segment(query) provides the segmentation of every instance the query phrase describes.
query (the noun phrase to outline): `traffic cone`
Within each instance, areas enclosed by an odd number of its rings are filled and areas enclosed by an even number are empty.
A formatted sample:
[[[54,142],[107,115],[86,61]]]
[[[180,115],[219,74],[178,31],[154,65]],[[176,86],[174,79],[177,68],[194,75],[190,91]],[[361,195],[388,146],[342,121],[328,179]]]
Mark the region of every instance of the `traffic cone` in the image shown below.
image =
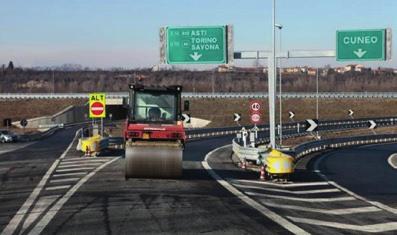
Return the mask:
[[[89,146],[86,146],[85,157],[87,157],[91,156],[91,154]]]
[[[246,169],[246,163],[245,158],[241,163],[240,161],[240,166],[242,169]]]
[[[266,166],[262,165],[260,171],[260,180],[265,180],[265,167]]]

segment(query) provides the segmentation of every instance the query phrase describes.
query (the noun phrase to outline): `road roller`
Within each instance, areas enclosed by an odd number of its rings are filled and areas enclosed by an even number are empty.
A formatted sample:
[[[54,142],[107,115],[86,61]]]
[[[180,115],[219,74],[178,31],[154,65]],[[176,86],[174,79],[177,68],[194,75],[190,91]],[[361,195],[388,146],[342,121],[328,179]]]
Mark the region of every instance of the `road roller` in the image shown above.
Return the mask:
[[[128,115],[124,128],[125,148],[125,178],[178,178],[182,176],[182,165],[183,153],[186,137],[182,120],[181,99],[182,86],[150,87],[135,84],[129,86],[129,92]]]

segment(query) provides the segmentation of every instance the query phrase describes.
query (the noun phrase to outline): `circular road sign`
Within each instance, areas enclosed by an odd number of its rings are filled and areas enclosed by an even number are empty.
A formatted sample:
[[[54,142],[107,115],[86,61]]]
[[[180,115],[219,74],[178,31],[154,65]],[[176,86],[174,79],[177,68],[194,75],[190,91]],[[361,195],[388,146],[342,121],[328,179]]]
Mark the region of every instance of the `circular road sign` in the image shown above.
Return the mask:
[[[260,120],[261,119],[260,114],[255,113],[251,115],[251,121],[254,123],[258,123]]]
[[[28,123],[29,122],[25,119],[22,119],[20,122],[20,124],[22,127],[26,127]]]
[[[256,101],[254,101],[250,103],[250,108],[252,112],[257,112],[261,109],[261,105],[260,102]]]
[[[95,116],[101,115],[104,111],[104,105],[100,102],[94,102],[93,104],[92,102],[91,109],[92,114],[97,115]]]

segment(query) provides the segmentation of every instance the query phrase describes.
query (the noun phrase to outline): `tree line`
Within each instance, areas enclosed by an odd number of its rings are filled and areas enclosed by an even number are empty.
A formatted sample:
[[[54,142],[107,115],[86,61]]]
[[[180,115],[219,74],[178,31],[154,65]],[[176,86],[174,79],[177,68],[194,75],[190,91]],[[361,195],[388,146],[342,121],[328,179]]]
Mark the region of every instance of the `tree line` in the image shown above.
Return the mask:
[[[13,64],[7,66],[3,66],[0,76],[0,92],[4,93],[23,92],[82,92],[105,91],[110,92],[127,91],[129,83],[140,83],[144,85],[158,85],[162,86],[173,85],[182,85],[184,90],[190,92],[262,92],[267,91],[267,74],[256,71],[248,71],[243,72],[239,71],[226,72],[206,71],[173,71],[171,70],[154,72],[149,69],[129,70],[86,70],[76,71],[50,70],[41,70],[14,68]],[[330,92],[335,91],[346,92],[397,91],[397,75],[393,73],[364,73],[351,71],[341,74],[335,72],[320,76],[319,81],[319,90],[323,92]],[[286,92],[312,92],[316,90],[316,77],[303,73],[299,74],[283,74],[282,83],[282,89]]]

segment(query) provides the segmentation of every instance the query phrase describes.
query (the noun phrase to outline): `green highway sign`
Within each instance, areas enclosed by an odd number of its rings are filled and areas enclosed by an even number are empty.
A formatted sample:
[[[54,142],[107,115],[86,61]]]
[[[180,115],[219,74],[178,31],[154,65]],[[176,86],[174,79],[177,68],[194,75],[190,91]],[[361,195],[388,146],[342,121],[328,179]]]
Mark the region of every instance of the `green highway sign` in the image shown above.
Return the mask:
[[[214,26],[204,27],[198,26],[200,27],[166,27],[166,46],[167,50],[166,55],[167,59],[167,63],[172,64],[220,64],[227,63],[227,59],[226,30],[226,26]]]
[[[349,30],[337,31],[336,39],[337,43],[336,48],[336,52],[337,60],[341,61],[356,60],[363,60],[367,61],[374,60],[386,60],[386,29],[376,29],[374,30]]]

